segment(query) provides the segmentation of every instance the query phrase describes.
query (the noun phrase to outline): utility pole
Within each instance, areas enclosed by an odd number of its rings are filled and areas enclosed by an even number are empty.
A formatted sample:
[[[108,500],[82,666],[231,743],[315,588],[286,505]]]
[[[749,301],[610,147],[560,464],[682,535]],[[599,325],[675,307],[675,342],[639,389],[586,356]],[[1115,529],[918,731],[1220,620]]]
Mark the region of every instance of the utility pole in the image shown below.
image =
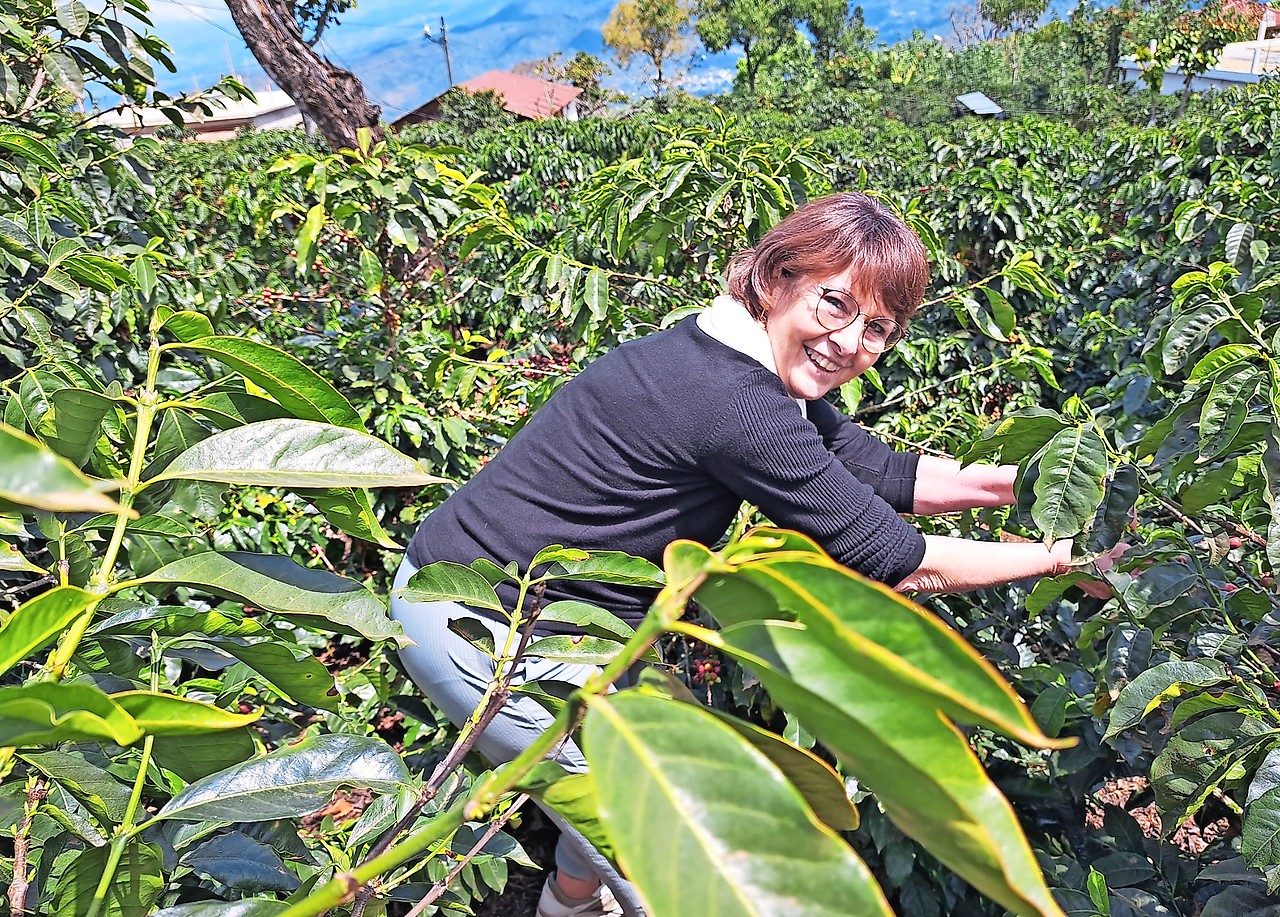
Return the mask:
[[[424,25],[423,31],[424,37],[433,42],[441,45],[444,51],[448,82],[451,89],[454,85],[449,50],[448,46],[445,19],[441,15],[440,22],[440,34],[438,38],[432,35],[430,23]]]

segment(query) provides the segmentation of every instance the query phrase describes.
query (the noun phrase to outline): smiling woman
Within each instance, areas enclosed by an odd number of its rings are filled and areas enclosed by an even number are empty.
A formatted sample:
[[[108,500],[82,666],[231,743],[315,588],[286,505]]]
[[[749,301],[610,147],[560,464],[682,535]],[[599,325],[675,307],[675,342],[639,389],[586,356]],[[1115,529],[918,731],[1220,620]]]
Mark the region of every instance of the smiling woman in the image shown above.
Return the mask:
[[[620,347],[593,363],[552,398],[485,468],[423,521],[396,580],[399,589],[420,566],[437,561],[525,561],[548,544],[627,552],[659,562],[668,543],[682,538],[713,545],[722,537],[744,501],[759,507],[776,525],[806,533],[842,564],[901,590],[963,590],[1060,571],[1069,563],[1071,545],[995,544],[923,536],[899,514],[944,512],[1013,503],[1015,467],[973,465],[894,451],[837,411],[823,396],[864,372],[899,340],[922,300],[928,277],[924,247],[892,210],[864,194],[841,194],[811,201],[730,262],[728,291],[697,316]],[[470,616],[503,643],[507,633],[499,613],[442,602],[415,604],[393,597],[392,612],[416,645],[400,654],[415,683],[456,723],[469,717],[494,673],[494,660],[451,631],[449,621]],[[557,872],[544,891],[540,915],[641,914],[631,889],[584,840],[567,835],[557,849]],[[479,748],[492,761],[510,760],[550,725],[551,716],[529,696],[513,700],[483,734]],[[634,627],[654,597],[642,590],[591,581],[557,580],[542,601],[586,601],[609,609]],[[534,659],[523,661],[520,679],[582,682],[597,670]],[[570,743],[558,759],[571,771],[585,768],[582,754]],[[581,633],[570,625],[539,622],[535,633]],[[508,607],[518,600],[510,581],[497,589]],[[599,890],[603,878],[619,900]]]

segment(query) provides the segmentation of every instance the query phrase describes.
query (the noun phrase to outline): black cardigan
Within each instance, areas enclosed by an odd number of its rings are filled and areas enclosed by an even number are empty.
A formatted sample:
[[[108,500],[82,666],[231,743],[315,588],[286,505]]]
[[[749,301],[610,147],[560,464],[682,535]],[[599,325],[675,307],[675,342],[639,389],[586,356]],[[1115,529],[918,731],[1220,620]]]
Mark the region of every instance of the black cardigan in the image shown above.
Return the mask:
[[[422,522],[407,551],[418,567],[441,559],[466,564],[478,558],[524,566],[549,543],[584,549],[624,551],[659,563],[666,544],[681,537],[712,545],[724,534],[743,500],[757,505],[774,524],[806,533],[843,564],[884,583],[895,584],[918,567],[924,555],[924,537],[896,514],[912,510],[918,456],[892,450],[823,401],[807,401],[807,418],[774,374],[751,358],[706,335],[691,316],[670,329],[624,344],[595,361],[554,395],[486,466]],[[653,592],[586,581],[567,581],[549,586],[543,603],[572,598],[601,604],[634,626],[652,601]],[[507,605],[515,603],[515,588],[498,588]],[[571,627],[547,624],[539,632],[572,632]]]

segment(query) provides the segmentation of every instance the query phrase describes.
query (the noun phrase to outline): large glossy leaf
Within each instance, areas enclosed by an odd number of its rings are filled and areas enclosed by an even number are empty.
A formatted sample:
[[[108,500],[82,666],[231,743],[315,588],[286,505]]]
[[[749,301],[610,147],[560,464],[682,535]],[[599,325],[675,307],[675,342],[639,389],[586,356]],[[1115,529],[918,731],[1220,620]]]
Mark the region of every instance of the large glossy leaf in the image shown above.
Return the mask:
[[[344,786],[365,787],[390,793],[411,778],[397,751],[379,739],[348,735],[317,735],[219,772],[189,785],[161,809],[157,817],[193,821],[254,822],[305,815],[323,806],[335,790]]]
[[[265,609],[304,626],[362,636],[375,640],[393,639],[403,643],[405,639],[400,627],[388,617],[383,603],[358,582],[326,572],[304,568],[285,557],[234,552],[228,553],[206,552],[187,556],[156,571],[137,582],[197,586],[216,594],[237,599],[249,605]]]
[[[103,906],[99,912],[100,917],[147,917],[165,887],[161,851],[157,846],[134,840],[127,843],[120,857]],[[110,849],[109,845],[87,849],[75,857],[58,882],[52,903],[44,917],[83,917],[89,912],[98,886],[105,872]]]
[[[592,698],[583,730],[583,744],[596,785],[600,808],[617,860],[653,914],[709,913],[722,917],[777,915],[781,917],[892,914],[867,868],[833,831],[821,823],[778,769],[735,732],[695,706],[633,691]]]
[[[697,601],[722,623],[749,620],[751,596],[732,586],[743,579],[763,591],[773,600],[762,607],[765,614],[773,615],[775,604],[806,625],[852,667],[873,676],[902,695],[919,694],[931,698],[932,705],[965,722],[980,723],[1036,746],[1052,745],[1035,724],[1026,707],[987,661],[937,618],[890,589],[862,578],[819,553],[788,552],[768,555],[741,564],[733,575],[712,575],[696,595]]]
[[[286,868],[279,855],[270,847],[238,831],[232,831],[219,835],[187,851],[180,862],[200,875],[211,879],[224,886],[246,892],[267,891],[290,892],[298,888],[300,884],[296,876]]]
[[[1252,367],[1246,367],[1239,371],[1225,374],[1214,382],[1202,409],[1199,428],[1199,457],[1201,461],[1207,461],[1223,453],[1236,437],[1249,415],[1250,402],[1256,395],[1263,380],[1262,372]]]
[[[278,349],[246,339],[226,336],[213,336],[199,339],[184,346],[224,363],[263,389],[297,418],[325,422],[338,426],[363,431],[364,425],[357,411],[331,384],[297,359]]]
[[[544,658],[564,663],[603,666],[608,664],[616,658],[622,649],[622,644],[613,638],[604,638],[587,635],[554,635],[533,640],[526,649],[527,656]]]
[[[917,696],[907,696],[838,656],[823,640],[793,622],[767,621],[741,623],[721,631],[722,648],[734,654],[760,678],[768,693],[839,757],[847,771],[874,792],[889,817],[946,865],[986,895],[1020,915],[1062,915],[1043,882],[1040,871],[1008,803],[984,773],[963,735],[930,703]]]
[[[0,673],[5,672],[54,640],[63,630],[95,604],[101,597],[70,586],[61,586],[41,594],[20,606],[0,628]]]
[[[427,473],[418,462],[365,432],[318,422],[293,419],[277,419],[236,427],[211,435],[173,459],[152,481],[183,479],[266,486],[315,488],[413,486],[446,483],[446,479]]]
[[[1216,348],[1200,360],[1193,368],[1188,377],[1191,382],[1214,377],[1230,367],[1238,369],[1241,362],[1262,357],[1261,351],[1256,346],[1241,344],[1226,344]]]
[[[1083,426],[1060,431],[1050,441],[1040,462],[1040,474],[1034,485],[1035,501],[1030,511],[1046,542],[1070,537],[1082,531],[1094,517],[1105,495],[1104,480],[1107,470],[1106,446],[1097,434]]]
[[[1088,536],[1080,553],[1091,557],[1103,554],[1115,546],[1123,536],[1130,524],[1134,508],[1141,491],[1141,479],[1136,467],[1128,462],[1117,466],[1107,478],[1104,489],[1104,498],[1087,529]]]
[[[287,410],[277,402],[244,392],[229,391],[214,393],[198,400],[187,402],[189,408],[205,417],[221,429],[227,429],[251,423],[290,416]]]
[[[475,607],[501,611],[503,606],[494,589],[486,578],[469,567],[451,562],[436,562],[421,567],[398,593],[406,602],[457,602]]]
[[[588,635],[625,641],[634,634],[634,630],[619,618],[601,607],[584,602],[570,601],[561,601],[548,604],[539,614],[539,623],[561,623],[570,624],[580,629]]]
[[[1041,449],[1050,439],[1069,425],[1058,413],[1039,408],[1029,408],[1015,413],[1007,414],[996,423],[988,425],[981,434],[960,457],[965,463],[997,457],[1007,463],[1017,463]]]
[[[252,637],[266,635],[267,629],[257,620],[244,617],[236,611],[214,609],[204,610],[182,606],[134,605],[107,598],[99,609],[109,615],[93,627],[89,633],[94,636],[124,635],[129,636],[146,636],[153,632],[162,637],[184,636],[203,634],[211,636]]]
[[[120,508],[114,501],[99,491],[75,466],[26,435],[9,427],[0,425],[0,500],[38,509],[59,512],[117,512]]]
[[[111,695],[112,699],[129,714],[144,732],[153,735],[188,735],[232,729],[244,726],[258,719],[260,713],[239,714],[226,711],[213,705],[178,696],[135,690]]]
[[[616,857],[600,814],[599,802],[591,773],[568,774],[556,761],[546,761],[536,768],[516,788],[534,796],[551,809],[591,842],[600,853],[616,863]]]
[[[0,747],[51,744],[70,741],[91,740],[106,740],[121,745],[129,745],[141,738],[144,733],[129,715],[105,693],[89,685],[62,683],[33,683],[25,685],[0,688]]]
[[[1163,703],[1229,680],[1221,664],[1214,661],[1204,663],[1187,660],[1161,663],[1142,672],[1124,687],[1111,710],[1105,740],[1110,740],[1124,730],[1133,726]]]
[[[156,311],[156,320],[157,330],[163,328],[169,330],[180,341],[189,342],[214,335],[214,328],[209,318],[201,313],[185,310],[175,310],[167,306],[161,306]]]
[[[1251,865],[1260,867],[1280,864],[1280,789],[1272,789],[1250,803],[1246,810],[1242,827],[1241,854]]]
[[[209,642],[197,640],[190,640],[173,643],[175,649],[197,647],[230,654],[260,675],[267,684],[288,701],[336,711],[341,705],[342,699],[336,687],[333,675],[309,652],[292,647],[278,641],[265,641],[246,644],[235,640]]]

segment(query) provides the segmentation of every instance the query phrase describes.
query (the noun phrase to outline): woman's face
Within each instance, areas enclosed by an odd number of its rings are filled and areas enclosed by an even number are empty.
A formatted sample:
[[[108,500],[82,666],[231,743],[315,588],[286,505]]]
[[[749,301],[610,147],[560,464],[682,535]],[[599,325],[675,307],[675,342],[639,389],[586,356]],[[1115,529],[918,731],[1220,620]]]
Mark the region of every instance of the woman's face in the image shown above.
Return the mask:
[[[811,280],[803,278],[793,285],[791,292],[783,291],[774,299],[768,312],[766,328],[778,374],[791,397],[814,400],[858,376],[874,365],[880,355],[867,350],[862,343],[863,333],[868,319],[882,318],[891,319],[893,314],[882,307],[876,294],[861,284],[848,271],[840,274]],[[832,332],[819,323],[815,311],[821,296],[839,296],[843,293],[846,297],[843,301],[851,316],[856,309],[863,314],[844,329]]]

